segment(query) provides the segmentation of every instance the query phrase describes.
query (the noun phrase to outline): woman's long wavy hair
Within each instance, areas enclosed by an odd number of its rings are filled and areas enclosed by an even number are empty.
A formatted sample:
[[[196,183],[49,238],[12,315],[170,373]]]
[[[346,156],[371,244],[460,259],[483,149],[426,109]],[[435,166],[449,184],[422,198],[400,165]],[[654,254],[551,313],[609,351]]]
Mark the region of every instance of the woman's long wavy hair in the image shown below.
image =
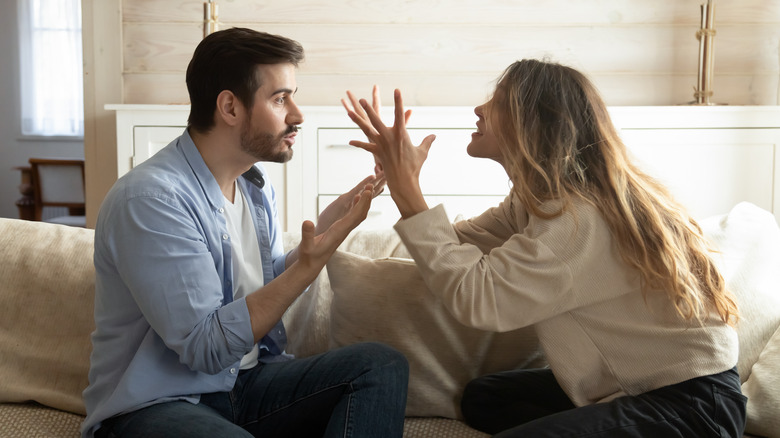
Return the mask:
[[[532,214],[544,218],[556,217],[571,207],[573,200],[584,200],[599,209],[612,232],[623,260],[641,273],[644,295],[650,290],[665,291],[681,317],[702,322],[713,309],[725,323],[736,324],[737,304],[725,287],[725,281],[709,257],[710,249],[699,226],[672,197],[666,188],[644,173],[629,158],[626,148],[612,122],[605,104],[593,84],[580,72],[560,64],[536,60],[521,60],[510,65],[500,77],[493,97],[486,107],[487,112],[496,111],[498,126],[491,126],[498,138],[506,170],[513,183],[513,191]],[[559,200],[561,209],[553,213],[542,211],[541,204],[549,200]]]

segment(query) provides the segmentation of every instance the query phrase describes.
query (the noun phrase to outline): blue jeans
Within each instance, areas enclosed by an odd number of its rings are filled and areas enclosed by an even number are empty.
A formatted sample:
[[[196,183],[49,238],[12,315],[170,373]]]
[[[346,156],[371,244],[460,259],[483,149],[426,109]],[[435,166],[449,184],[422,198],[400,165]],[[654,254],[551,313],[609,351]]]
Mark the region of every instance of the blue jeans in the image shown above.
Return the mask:
[[[357,344],[310,357],[280,363],[262,364],[241,372],[231,392],[203,394],[199,404],[177,401],[157,404],[106,420],[96,434],[97,437],[333,437],[402,437],[409,371],[405,357],[392,348],[376,343]]]
[[[469,383],[464,391],[461,405],[466,422],[473,427],[501,438],[524,437],[589,437],[700,437],[739,438],[743,436],[746,418],[746,397],[741,394],[740,383],[736,368],[715,375],[700,377],[633,396],[624,396],[608,402],[589,405],[577,408],[562,390],[549,369],[517,370],[483,376]]]

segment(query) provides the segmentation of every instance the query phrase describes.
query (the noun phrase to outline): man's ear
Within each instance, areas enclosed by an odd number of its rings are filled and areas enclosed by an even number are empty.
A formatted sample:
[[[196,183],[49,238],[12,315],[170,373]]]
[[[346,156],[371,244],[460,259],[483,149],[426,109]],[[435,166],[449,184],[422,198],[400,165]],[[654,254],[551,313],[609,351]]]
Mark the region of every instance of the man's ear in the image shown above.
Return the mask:
[[[237,97],[230,90],[224,90],[217,95],[216,104],[215,117],[224,123],[229,126],[239,126],[245,114],[245,110],[243,105]]]

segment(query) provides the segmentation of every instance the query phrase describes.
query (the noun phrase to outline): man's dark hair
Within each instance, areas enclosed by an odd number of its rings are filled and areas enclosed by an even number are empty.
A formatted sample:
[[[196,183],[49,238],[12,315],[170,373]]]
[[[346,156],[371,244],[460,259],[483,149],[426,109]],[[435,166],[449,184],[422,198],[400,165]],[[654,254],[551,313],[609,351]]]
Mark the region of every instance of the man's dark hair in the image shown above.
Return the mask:
[[[232,28],[212,33],[202,40],[195,50],[186,72],[186,82],[190,98],[191,108],[188,120],[189,126],[200,132],[206,132],[214,126],[214,114],[217,96],[224,90],[230,90],[246,108],[251,108],[256,90],[262,85],[257,74],[257,66],[284,63],[290,63],[297,67],[304,57],[303,48],[298,42],[284,37],[244,28]]]

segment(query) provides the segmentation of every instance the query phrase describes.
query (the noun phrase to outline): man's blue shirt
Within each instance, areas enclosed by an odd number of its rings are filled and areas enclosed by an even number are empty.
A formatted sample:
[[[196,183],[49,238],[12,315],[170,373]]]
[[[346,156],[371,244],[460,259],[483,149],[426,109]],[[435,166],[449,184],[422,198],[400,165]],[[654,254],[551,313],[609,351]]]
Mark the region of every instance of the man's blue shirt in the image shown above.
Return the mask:
[[[244,299],[233,300],[232,272],[230,242],[223,210],[225,198],[186,129],[183,135],[120,179],[108,193],[101,208],[95,232],[95,311],[96,329],[92,336],[93,348],[88,388],[83,392],[87,413],[81,435],[91,437],[96,426],[106,418],[156,403],[173,400],[199,401],[199,394],[231,390],[238,374],[239,361],[254,345],[248,309]],[[252,212],[263,264],[264,280],[267,284],[284,270],[286,257],[282,244],[282,231],[278,223],[274,191],[269,181],[261,188],[242,177],[238,180]],[[260,343],[261,361],[274,361],[285,357],[286,336],[281,320]]]

